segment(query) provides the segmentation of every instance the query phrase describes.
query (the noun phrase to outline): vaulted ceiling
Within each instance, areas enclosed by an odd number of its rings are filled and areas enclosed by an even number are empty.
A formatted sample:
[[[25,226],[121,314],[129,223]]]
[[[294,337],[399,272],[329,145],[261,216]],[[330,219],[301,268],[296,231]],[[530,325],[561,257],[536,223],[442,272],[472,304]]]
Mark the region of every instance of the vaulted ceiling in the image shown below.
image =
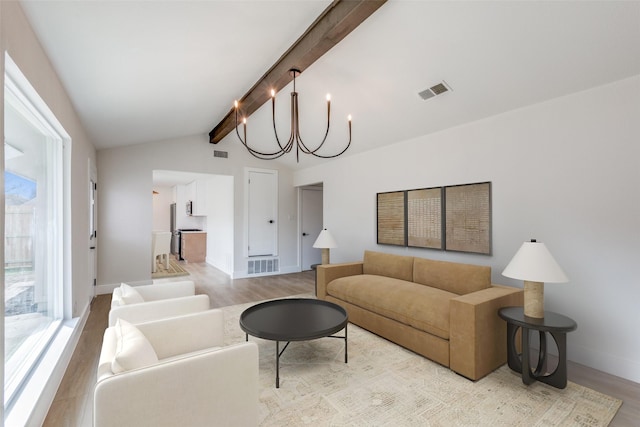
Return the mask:
[[[353,142],[348,155],[430,133],[635,75],[640,73],[640,2],[578,1],[511,2],[501,1],[389,1],[297,78],[303,138],[311,145],[322,137],[325,118],[324,93],[332,93],[332,121],[328,152],[338,150],[346,140],[346,114],[353,114]],[[203,144],[209,144],[208,132],[230,111],[233,101],[244,95],[332,2],[326,0],[308,1],[212,1],[179,0],[159,1],[49,1],[21,0],[23,9],[62,80],[87,131],[98,149],[169,139],[190,135],[203,135]],[[270,108],[261,108],[249,118],[249,131],[258,143],[271,142]],[[278,99],[279,129],[287,133],[290,85],[282,90]],[[444,80],[452,91],[425,101],[417,94]],[[298,166],[293,155],[282,160],[296,168],[314,164],[305,158]],[[224,150],[225,144],[238,144],[230,135],[215,147]]]

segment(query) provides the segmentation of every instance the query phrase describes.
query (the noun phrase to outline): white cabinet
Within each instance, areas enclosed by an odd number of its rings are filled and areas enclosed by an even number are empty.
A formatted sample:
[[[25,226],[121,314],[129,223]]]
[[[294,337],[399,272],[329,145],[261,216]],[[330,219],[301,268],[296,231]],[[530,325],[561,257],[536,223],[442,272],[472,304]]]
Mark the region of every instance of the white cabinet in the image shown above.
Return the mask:
[[[186,190],[187,200],[192,200],[192,216],[207,216],[208,188],[208,184],[207,180],[201,179],[203,180],[195,180],[188,184]]]
[[[195,182],[197,181],[192,181],[192,182],[186,185],[185,188],[185,197],[187,201],[193,201],[195,198]]]

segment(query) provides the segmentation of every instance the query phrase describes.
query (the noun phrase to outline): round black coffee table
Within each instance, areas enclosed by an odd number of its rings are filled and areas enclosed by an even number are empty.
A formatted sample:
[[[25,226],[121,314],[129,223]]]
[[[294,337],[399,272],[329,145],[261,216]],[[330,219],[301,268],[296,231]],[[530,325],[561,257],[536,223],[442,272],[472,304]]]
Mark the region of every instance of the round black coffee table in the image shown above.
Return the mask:
[[[246,334],[247,341],[249,335],[268,340],[276,341],[276,388],[279,388],[279,359],[291,341],[303,341],[326,337],[345,339],[345,364],[348,360],[347,351],[347,332],[348,316],[346,310],[338,305],[327,301],[312,299],[291,298],[268,301],[253,306],[247,309],[241,314],[239,322],[241,328]],[[344,328],[344,336],[334,336],[334,334]],[[279,350],[279,344],[282,340],[287,342],[283,349]]]

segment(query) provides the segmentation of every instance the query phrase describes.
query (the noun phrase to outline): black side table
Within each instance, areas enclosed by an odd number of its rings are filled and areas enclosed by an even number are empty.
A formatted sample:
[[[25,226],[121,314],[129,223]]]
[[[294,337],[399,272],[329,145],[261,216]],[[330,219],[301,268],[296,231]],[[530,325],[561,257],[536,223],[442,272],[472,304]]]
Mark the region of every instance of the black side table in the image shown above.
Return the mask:
[[[524,315],[523,307],[507,307],[499,310],[499,316],[507,322],[507,346],[508,366],[513,370],[522,374],[522,382],[528,385],[537,380],[561,389],[567,388],[567,354],[566,333],[574,330],[578,327],[575,321],[565,316],[556,313],[545,311],[544,318],[535,318]],[[546,373],[547,357],[547,347],[546,336],[547,332],[552,336],[556,343],[558,350],[558,365],[552,373]],[[540,346],[537,366],[532,371],[529,343],[529,335],[531,330],[539,332],[539,342]],[[522,328],[522,354],[518,353],[516,346],[516,336],[518,328]]]

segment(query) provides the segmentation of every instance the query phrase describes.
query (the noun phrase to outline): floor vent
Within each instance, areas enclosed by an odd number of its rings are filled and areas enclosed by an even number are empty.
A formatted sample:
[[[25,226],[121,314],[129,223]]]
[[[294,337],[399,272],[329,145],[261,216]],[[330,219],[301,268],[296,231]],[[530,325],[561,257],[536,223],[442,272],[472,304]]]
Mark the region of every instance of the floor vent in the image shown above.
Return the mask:
[[[252,274],[270,273],[279,271],[279,265],[278,258],[266,258],[264,259],[257,259],[248,261],[247,270],[247,274],[251,275]]]

